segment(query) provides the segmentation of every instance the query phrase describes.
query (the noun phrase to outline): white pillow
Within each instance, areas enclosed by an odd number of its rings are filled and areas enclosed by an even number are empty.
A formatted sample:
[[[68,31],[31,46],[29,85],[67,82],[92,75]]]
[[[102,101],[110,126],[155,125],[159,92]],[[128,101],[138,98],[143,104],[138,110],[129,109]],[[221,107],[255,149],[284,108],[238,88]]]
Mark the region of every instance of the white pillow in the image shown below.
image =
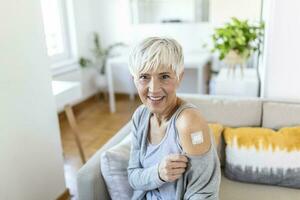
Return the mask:
[[[130,155],[131,143],[131,134],[127,135],[120,143],[116,145],[102,153],[101,158],[101,171],[107,187],[109,193],[112,200],[127,200],[132,198],[133,190],[129,184],[128,179],[128,175],[127,171],[128,163]]]

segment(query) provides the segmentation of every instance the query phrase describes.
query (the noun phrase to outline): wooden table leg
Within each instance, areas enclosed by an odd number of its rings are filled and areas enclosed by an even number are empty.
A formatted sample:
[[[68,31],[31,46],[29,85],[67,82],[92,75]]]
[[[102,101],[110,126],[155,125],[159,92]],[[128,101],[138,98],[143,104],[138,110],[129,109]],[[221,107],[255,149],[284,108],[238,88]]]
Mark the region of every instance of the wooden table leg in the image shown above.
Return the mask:
[[[73,111],[72,106],[68,105],[66,105],[64,109],[67,117],[67,119],[71,127],[73,135],[74,135],[77,146],[79,150],[80,155],[83,165],[86,161],[84,153],[81,142],[79,135],[80,135],[80,130],[77,124]]]

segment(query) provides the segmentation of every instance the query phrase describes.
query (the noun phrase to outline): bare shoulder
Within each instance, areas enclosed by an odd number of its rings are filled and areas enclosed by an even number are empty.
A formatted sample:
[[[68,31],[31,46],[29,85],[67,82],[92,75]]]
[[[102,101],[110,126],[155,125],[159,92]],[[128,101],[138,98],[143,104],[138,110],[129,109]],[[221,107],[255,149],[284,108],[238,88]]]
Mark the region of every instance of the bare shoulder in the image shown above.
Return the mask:
[[[187,108],[182,111],[178,117],[176,123],[176,125],[179,135],[180,142],[183,149],[187,154],[194,155],[201,155],[205,153],[209,150],[211,144],[208,125],[206,121],[202,115],[201,114],[199,110],[192,108]]]

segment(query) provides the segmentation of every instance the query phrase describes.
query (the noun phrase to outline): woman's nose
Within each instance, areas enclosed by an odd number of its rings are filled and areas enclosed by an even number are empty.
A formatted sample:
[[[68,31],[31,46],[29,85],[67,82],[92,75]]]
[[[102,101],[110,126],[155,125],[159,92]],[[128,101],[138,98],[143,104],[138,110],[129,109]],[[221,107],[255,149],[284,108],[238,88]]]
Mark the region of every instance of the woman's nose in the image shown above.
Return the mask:
[[[156,93],[154,92],[159,92],[160,88],[160,84],[159,80],[158,80],[155,78],[151,78],[151,81],[149,83],[149,92]]]

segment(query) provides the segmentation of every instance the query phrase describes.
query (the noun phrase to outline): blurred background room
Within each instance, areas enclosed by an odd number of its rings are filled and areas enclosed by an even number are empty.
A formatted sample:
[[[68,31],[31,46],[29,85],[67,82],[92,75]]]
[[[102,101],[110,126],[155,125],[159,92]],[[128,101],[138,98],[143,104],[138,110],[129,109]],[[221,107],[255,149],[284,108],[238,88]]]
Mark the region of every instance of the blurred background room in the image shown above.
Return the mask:
[[[12,0],[1,2],[0,55],[0,120],[0,174],[2,178],[0,182],[0,199],[12,200],[57,199],[77,199],[76,175],[79,168],[121,128],[130,120],[133,112],[140,104],[127,64],[130,47],[142,39],[151,36],[163,36],[175,38],[183,47],[185,63],[184,77],[178,92],[194,95],[204,95],[231,96],[249,98],[264,98],[300,102],[300,63],[298,59],[300,39],[299,1],[293,0],[289,1],[273,0],[94,0],[44,0],[23,2]]]

